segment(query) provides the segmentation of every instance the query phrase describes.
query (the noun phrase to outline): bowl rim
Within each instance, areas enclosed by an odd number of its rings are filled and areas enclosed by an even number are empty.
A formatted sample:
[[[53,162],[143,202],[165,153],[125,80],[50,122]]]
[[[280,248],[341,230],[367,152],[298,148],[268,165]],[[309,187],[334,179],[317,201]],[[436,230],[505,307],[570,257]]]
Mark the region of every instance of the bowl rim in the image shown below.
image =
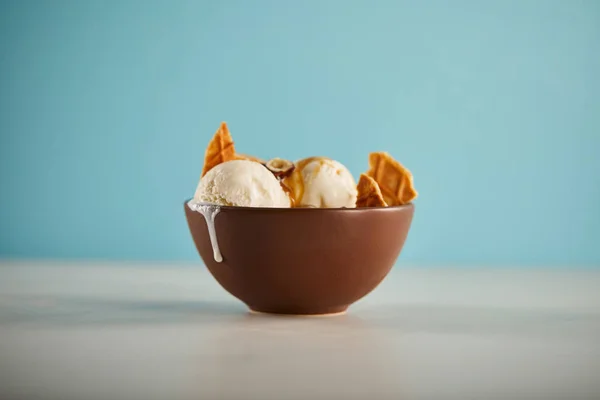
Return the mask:
[[[323,208],[301,207],[251,207],[229,206],[221,205],[213,203],[199,202],[195,204],[203,204],[216,206],[223,210],[230,211],[250,211],[273,212],[286,212],[290,213],[307,212],[322,212],[326,213],[337,212],[347,213],[366,212],[390,212],[394,210],[416,208],[413,202],[398,206],[376,207],[344,208]],[[190,198],[184,201],[184,206],[188,208],[192,211],[196,211],[187,206],[194,198]]]

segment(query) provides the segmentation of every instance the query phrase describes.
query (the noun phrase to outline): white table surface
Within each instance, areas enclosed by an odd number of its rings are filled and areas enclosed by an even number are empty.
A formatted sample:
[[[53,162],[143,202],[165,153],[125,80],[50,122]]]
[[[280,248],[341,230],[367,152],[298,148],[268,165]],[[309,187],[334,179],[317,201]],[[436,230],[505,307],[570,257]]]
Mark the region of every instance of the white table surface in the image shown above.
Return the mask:
[[[202,265],[35,263],[0,262],[0,399],[125,399],[476,399],[600,399],[600,270],[445,268],[396,268],[377,290],[350,308],[347,315],[335,317],[280,317],[249,314],[243,305],[224,292],[213,280]]]

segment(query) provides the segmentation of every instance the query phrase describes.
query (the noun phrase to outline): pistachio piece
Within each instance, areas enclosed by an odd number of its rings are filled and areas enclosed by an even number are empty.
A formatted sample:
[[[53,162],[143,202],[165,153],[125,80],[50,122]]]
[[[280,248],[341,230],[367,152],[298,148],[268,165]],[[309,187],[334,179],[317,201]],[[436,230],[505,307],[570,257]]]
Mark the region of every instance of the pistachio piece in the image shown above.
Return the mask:
[[[290,161],[279,158],[273,158],[266,163],[266,166],[277,178],[282,179],[288,176],[294,171],[295,165]]]

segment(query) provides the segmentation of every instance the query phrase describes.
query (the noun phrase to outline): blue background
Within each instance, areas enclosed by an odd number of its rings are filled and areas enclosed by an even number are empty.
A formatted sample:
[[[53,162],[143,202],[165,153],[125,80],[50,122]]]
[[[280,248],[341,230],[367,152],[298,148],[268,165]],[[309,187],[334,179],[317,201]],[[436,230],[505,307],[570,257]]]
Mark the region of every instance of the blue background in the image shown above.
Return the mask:
[[[239,151],[264,157],[279,156],[292,159],[318,154],[330,156],[346,164],[356,177],[367,168],[367,152],[386,149],[413,171],[419,195],[415,222],[401,260],[412,264],[533,265],[600,265],[600,1],[310,1],[53,1],[2,1],[0,8],[0,257],[198,260],[184,221],[182,201],[193,194],[202,166],[205,146],[222,119],[228,122]]]

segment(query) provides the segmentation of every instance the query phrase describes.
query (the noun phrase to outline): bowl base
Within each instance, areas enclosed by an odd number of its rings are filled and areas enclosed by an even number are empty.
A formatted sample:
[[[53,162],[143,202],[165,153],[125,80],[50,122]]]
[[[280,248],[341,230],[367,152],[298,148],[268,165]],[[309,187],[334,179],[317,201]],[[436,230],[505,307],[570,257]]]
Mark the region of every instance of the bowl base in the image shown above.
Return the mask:
[[[249,312],[252,314],[258,314],[275,315],[284,316],[307,317],[330,317],[344,315],[346,314],[348,306],[333,307],[329,308],[320,310],[317,309],[313,310],[291,310],[265,309],[257,307],[249,307]]]

